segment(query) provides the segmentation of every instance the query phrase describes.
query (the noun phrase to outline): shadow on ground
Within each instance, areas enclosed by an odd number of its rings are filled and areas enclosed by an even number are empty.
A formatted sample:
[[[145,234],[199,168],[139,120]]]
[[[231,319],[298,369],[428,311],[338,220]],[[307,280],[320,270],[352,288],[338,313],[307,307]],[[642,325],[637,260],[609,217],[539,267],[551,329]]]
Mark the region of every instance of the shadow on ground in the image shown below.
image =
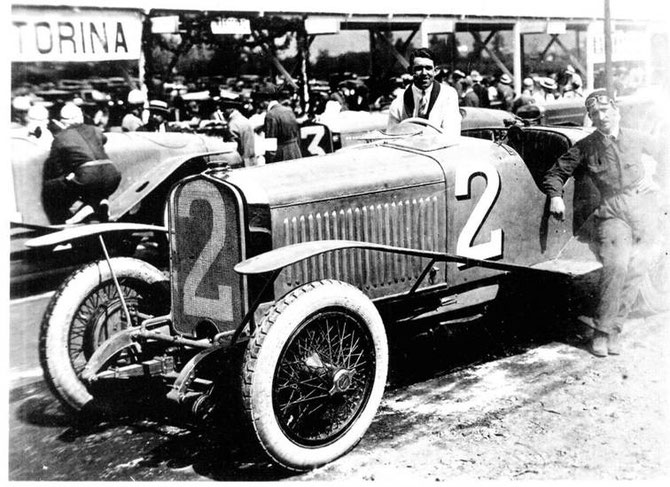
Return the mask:
[[[21,465],[20,473],[12,474],[12,461],[10,457],[10,480],[193,480],[199,476],[207,479],[249,481],[286,479],[296,475],[273,465],[263,456],[245,428],[240,411],[240,400],[235,377],[223,379],[214,421],[203,423],[169,401],[160,393],[143,388],[128,407],[118,407],[128,399],[130,388],[120,395],[112,394],[116,406],[111,414],[85,412],[76,416],[68,415],[43,386],[38,392],[34,385],[11,391],[10,403],[17,404],[13,414],[22,425],[60,429],[53,443],[52,450],[74,449],[68,456],[67,472],[42,472],[38,466]],[[536,306],[537,302],[528,299],[529,304],[490,310],[486,317],[455,324],[441,324],[440,319],[389,328],[390,366],[387,391],[449,373],[458,372],[479,364],[518,354],[557,339],[575,346],[582,347],[583,331],[574,320],[550,306]],[[93,438],[101,443],[112,458],[135,459],[123,469],[110,469],[103,474],[83,461],[79,467],[76,450],[86,450]],[[456,373],[452,376],[460,388],[472,387],[467,374]],[[239,370],[239,356],[235,356],[227,366],[231,370]]]

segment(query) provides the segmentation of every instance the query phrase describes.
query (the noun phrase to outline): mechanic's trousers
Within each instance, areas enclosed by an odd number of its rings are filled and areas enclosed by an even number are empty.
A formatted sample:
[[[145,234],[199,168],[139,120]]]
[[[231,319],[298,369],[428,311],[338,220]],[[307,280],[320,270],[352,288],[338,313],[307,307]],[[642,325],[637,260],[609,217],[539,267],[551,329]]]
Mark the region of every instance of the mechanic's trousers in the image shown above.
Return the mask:
[[[603,266],[600,282],[600,297],[594,317],[596,329],[606,333],[617,333],[621,331],[625,320],[637,301],[641,290],[649,280],[650,272],[654,266],[658,266],[662,256],[659,205],[657,192],[642,194],[630,189],[620,194],[606,198],[597,211],[599,255]]]
[[[122,176],[112,161],[108,160],[98,160],[85,163],[76,168],[73,184],[76,195],[85,203],[93,206],[97,206],[101,199],[109,197],[119,186]]]

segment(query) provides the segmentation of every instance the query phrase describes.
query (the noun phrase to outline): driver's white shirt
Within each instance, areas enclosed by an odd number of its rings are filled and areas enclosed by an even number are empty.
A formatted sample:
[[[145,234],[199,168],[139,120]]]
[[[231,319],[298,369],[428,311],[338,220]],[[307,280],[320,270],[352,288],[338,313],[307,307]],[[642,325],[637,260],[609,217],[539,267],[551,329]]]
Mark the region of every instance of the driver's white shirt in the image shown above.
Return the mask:
[[[443,83],[440,87],[440,92],[428,117],[428,121],[434,125],[443,129],[444,133],[454,137],[460,135],[461,125],[461,117],[458,104],[458,95],[455,89],[448,85]],[[394,99],[389,109],[389,115],[387,128],[390,128],[398,124],[405,119],[416,116],[422,94],[420,90],[413,83],[411,86],[414,98],[414,113],[409,115],[404,113],[404,100],[402,94]],[[429,98],[432,86],[425,92]]]

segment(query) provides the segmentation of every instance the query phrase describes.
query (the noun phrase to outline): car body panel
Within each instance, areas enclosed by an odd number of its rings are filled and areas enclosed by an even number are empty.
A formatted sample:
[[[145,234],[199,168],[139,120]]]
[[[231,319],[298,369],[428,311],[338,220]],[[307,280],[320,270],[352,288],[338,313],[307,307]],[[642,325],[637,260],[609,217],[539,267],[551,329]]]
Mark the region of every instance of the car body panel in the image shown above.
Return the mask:
[[[114,220],[122,217],[176,169],[187,160],[208,154],[224,154],[235,150],[234,146],[218,139],[197,135],[173,133],[151,133],[139,132],[119,133],[112,132],[104,134],[108,137],[105,149],[110,158],[117,166],[122,174],[121,185],[110,198],[110,217]],[[27,224],[49,226],[50,223],[43,209],[41,198],[43,166],[49,154],[49,148],[28,137],[12,137],[11,142],[12,173],[15,202],[14,222]]]
[[[173,221],[173,232],[180,240],[172,252],[173,265],[185,256],[202,264],[208,261],[203,249],[208,248],[217,224],[205,222],[228,220],[227,216],[217,217],[214,211],[241,213],[238,232],[251,243],[235,254],[240,261],[280,247],[323,240],[348,240],[408,249],[406,253],[379,252],[368,248],[338,249],[284,267],[274,282],[272,296],[261,297],[270,301],[309,281],[331,278],[354,284],[373,300],[397,299],[416,285],[418,291],[446,292],[487,282],[508,271],[504,266],[547,267],[546,271],[576,273],[576,259],[570,257],[557,261],[576,233],[572,204],[568,204],[565,222],[555,222],[549,218],[546,194],[541,192],[532,169],[511,146],[466,136],[452,140],[431,134],[375,142],[325,156],[223,172],[213,172],[181,182],[175,192],[205,180],[216,183],[199,191],[185,203],[171,201],[183,218]],[[515,142],[519,151],[525,152],[529,162],[556,158],[575,141],[590,132],[583,129],[524,127],[527,149]],[[222,272],[210,273],[199,270],[200,283],[192,289],[195,297],[202,291],[214,302],[221,298]],[[471,262],[436,261],[425,280],[426,260],[411,250],[469,257]],[[249,276],[249,303],[261,298],[257,278]],[[239,308],[218,331],[228,331],[245,310]],[[220,192],[230,203],[237,198],[245,210],[235,209],[235,204],[214,205]],[[575,186],[570,180],[565,188],[566,203],[575,201]],[[199,318],[191,316],[187,327],[175,322],[180,332],[188,334]],[[192,213],[202,204],[210,206],[205,218]],[[593,252],[582,246],[584,261],[594,260]],[[203,231],[198,245],[178,235],[188,233],[190,240]],[[484,260],[500,262],[502,266],[482,266],[475,263]],[[194,273],[188,266],[179,268],[184,276]],[[183,292],[173,281],[173,297]],[[220,236],[235,229],[229,226]]]

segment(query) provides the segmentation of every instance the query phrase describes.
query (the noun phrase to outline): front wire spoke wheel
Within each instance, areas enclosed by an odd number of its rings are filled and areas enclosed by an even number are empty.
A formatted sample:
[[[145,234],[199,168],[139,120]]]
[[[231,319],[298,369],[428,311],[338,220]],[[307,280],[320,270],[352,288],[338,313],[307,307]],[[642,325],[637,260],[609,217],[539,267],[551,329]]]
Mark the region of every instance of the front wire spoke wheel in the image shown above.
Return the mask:
[[[276,302],[256,328],[247,346],[242,369],[242,391],[245,414],[261,448],[277,464],[292,470],[307,470],[327,463],[346,453],[358,443],[372,421],[382,397],[388,366],[388,349],[385,330],[377,309],[362,292],[348,284],[332,280],[324,280],[303,285]]]
[[[334,309],[311,316],[287,343],[277,367],[273,398],[274,407],[281,425],[287,435],[298,442],[307,445],[317,445],[335,440],[355,419],[369,397],[370,384],[374,377],[374,349],[369,331],[353,316],[345,310]],[[361,360],[364,355],[368,360]]]

